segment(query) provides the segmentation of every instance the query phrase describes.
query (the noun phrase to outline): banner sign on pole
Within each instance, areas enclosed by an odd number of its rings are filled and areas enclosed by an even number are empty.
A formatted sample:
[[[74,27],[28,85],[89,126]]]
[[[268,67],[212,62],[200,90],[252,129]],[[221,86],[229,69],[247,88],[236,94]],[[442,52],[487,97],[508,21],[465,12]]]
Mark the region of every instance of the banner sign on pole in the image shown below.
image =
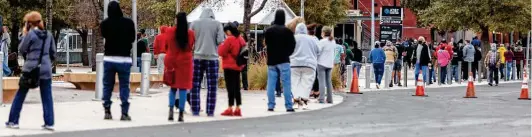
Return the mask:
[[[380,20],[380,41],[384,42],[387,41],[396,41],[402,39],[402,35],[403,31],[402,32],[403,26],[403,8],[399,7],[389,6],[383,6],[382,5],[380,15],[381,13]]]

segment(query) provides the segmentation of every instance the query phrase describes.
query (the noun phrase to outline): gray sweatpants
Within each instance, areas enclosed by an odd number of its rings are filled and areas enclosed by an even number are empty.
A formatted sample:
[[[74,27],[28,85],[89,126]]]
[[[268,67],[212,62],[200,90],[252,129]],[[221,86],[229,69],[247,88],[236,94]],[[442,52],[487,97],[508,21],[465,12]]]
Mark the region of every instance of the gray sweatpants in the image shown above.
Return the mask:
[[[327,92],[327,103],[333,103],[332,96],[332,92],[333,88],[332,83],[332,68],[328,68],[320,65],[318,65],[318,78],[320,95],[318,100],[319,100],[320,104],[322,102],[324,102],[325,92],[326,90]]]

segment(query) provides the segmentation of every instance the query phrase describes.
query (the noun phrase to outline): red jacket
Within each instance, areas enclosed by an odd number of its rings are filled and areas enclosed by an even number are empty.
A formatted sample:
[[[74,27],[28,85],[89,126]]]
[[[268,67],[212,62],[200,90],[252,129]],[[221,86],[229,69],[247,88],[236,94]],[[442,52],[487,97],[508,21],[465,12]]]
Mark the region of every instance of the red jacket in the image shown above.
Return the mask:
[[[161,53],[166,53],[167,45],[166,40],[165,42],[165,37],[167,29],[169,29],[169,28],[165,26],[161,26],[160,28],[161,32],[160,34],[156,36],[153,44],[154,46],[154,55],[156,56]]]
[[[453,47],[452,46],[447,44],[448,43],[443,43],[439,45],[437,50],[441,49],[441,47],[445,47],[445,49],[449,54],[451,58],[451,60],[454,54],[453,51]]]
[[[164,60],[165,68],[165,74],[169,70],[175,70],[175,77],[174,75],[175,80],[173,84],[169,85],[171,88],[186,89],[191,89],[193,81],[193,47],[195,42],[195,38],[193,30],[188,30],[188,44],[185,50],[177,47],[178,43],[175,39],[175,35],[176,27],[172,27],[167,29],[167,38],[164,40],[167,44],[167,48],[166,55]]]
[[[222,58],[222,65],[223,69],[229,69],[239,71],[241,71],[244,66],[238,66],[236,62],[236,58],[239,54],[240,53],[240,49],[246,45],[245,40],[241,37],[235,38],[237,37],[232,36],[228,36],[224,42],[219,46],[218,53]]]

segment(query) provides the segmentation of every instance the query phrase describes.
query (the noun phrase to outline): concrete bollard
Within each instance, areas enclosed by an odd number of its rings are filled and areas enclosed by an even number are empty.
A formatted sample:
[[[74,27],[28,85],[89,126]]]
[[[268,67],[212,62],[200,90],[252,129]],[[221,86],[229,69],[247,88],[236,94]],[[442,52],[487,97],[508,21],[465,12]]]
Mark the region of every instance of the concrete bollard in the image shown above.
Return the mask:
[[[150,74],[151,58],[151,54],[149,53],[143,53],[141,57],[142,64],[141,65],[142,69],[141,74],[141,81],[140,96],[143,96],[147,98],[150,85],[150,78],[149,80]]]
[[[102,53],[97,53],[96,56],[96,78],[95,87],[96,89],[95,94],[95,98],[92,100],[98,101],[102,100],[103,92],[103,83],[104,65],[104,60],[103,62],[104,54]]]
[[[370,73],[371,66],[370,64],[366,64],[364,68],[365,70],[365,89],[370,89],[371,75],[370,77],[371,71]]]
[[[70,69],[70,50],[69,46],[64,47],[66,48],[66,63],[67,67],[65,71],[66,72],[72,72]]]
[[[516,62],[518,61],[514,60],[513,59],[512,72],[512,80],[516,80],[517,79],[516,68]]]
[[[477,65],[478,66],[477,69],[477,77],[478,83],[481,83],[482,81],[482,73],[483,75],[482,70],[482,64],[480,60]]]
[[[452,67],[452,64],[450,63],[448,63],[447,68],[447,84],[450,85],[452,84],[452,75],[453,77],[452,73],[452,69],[451,71]]]
[[[3,69],[4,53],[2,52],[0,52],[0,71],[1,69],[0,76],[0,106],[3,105]]]
[[[520,71],[521,69],[519,76],[520,79],[523,79],[523,76],[524,72],[523,74],[524,70],[524,64],[523,60],[520,60]]]
[[[407,87],[408,83],[407,80],[408,82],[408,65],[405,63],[403,63],[403,86],[406,87]]]
[[[458,61],[458,68],[457,69],[458,73],[457,71],[458,79],[458,84],[461,84],[462,82],[462,61]]]
[[[384,73],[383,78],[384,76],[384,89],[388,89],[391,81],[390,81],[392,76],[391,75],[391,68],[390,70],[391,66],[389,65],[385,65]]]
[[[438,67],[434,67],[437,69],[437,73],[436,76],[437,74],[437,79],[438,85],[439,85],[443,84],[441,83],[442,75],[441,76],[442,72],[441,67],[440,68],[438,64]]]
[[[157,69],[159,74],[163,74],[164,72],[164,59],[166,54],[162,53],[158,55],[157,64]]]
[[[346,88],[346,92],[350,92],[353,76],[353,66],[351,65],[347,65],[346,68],[347,73]]]

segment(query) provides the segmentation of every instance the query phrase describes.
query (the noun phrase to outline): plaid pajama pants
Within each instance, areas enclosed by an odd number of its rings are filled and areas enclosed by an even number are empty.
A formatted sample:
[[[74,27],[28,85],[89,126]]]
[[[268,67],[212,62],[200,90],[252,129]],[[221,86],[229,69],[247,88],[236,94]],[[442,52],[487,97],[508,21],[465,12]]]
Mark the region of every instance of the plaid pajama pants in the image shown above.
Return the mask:
[[[219,64],[218,60],[202,60],[194,59],[194,67],[193,88],[190,93],[191,107],[193,115],[199,115],[200,109],[200,97],[201,81],[202,83],[204,73],[206,73],[207,83],[207,90],[208,88],[207,99],[206,112],[208,116],[214,116],[216,101],[218,80]]]

